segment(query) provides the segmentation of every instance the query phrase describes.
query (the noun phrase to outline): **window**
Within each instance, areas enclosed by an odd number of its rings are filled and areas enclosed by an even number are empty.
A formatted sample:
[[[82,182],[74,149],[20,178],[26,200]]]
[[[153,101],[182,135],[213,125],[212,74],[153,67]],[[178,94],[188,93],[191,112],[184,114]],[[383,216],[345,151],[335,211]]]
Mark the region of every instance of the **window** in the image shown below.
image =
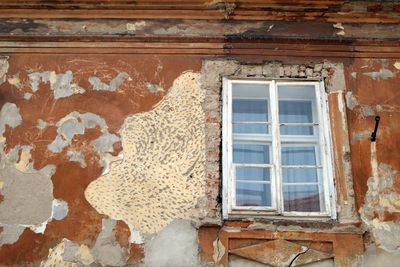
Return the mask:
[[[223,82],[223,215],[225,219],[247,216],[291,217],[295,218],[302,217],[306,219],[317,217],[326,218],[335,218],[336,214],[334,198],[333,171],[331,153],[331,146],[326,96],[322,82],[314,81],[296,81],[274,80],[267,81],[253,80],[234,80],[225,78]]]

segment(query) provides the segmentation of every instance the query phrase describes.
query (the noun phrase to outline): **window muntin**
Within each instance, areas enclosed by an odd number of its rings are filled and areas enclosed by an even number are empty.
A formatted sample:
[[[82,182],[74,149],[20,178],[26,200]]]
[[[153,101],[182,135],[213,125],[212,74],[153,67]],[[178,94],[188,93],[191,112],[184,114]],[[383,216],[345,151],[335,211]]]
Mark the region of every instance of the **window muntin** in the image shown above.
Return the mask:
[[[326,110],[326,99],[320,82],[298,82],[264,81],[232,80],[224,79],[223,142],[223,185],[224,206],[223,210],[225,218],[248,214],[253,215],[315,216],[334,217],[332,210],[333,203],[333,177],[330,154],[327,144],[330,143],[328,121]]]

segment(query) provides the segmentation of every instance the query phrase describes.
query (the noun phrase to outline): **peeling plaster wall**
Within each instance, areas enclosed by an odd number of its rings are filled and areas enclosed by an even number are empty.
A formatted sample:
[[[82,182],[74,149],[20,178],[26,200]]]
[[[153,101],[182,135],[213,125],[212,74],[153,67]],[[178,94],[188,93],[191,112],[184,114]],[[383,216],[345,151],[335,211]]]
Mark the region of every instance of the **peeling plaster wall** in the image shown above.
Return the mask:
[[[0,59],[0,94],[5,97],[1,99],[0,120],[0,266],[52,266],[61,264],[65,266],[123,266],[142,263],[145,254],[145,243],[148,237],[144,232],[161,230],[176,218],[195,217],[198,198],[205,196],[204,168],[205,146],[203,123],[205,119],[201,106],[205,94],[198,86],[199,75],[194,73],[200,69],[201,62],[198,57],[177,59],[171,56],[143,55],[119,56],[43,55],[13,56]],[[129,175],[147,156],[147,167],[153,167],[154,156],[158,156],[159,166],[152,171],[159,174],[160,187],[149,187],[147,198],[142,198],[143,206],[149,200],[157,205],[156,196],[165,188],[164,201],[160,206],[159,216],[145,222],[146,211],[131,212],[110,218],[97,212],[85,198],[85,190],[94,186],[101,177],[115,174],[117,170],[109,165],[116,160],[116,168],[123,158]],[[151,185],[154,174],[149,170],[137,168],[138,179],[148,178]],[[90,193],[92,197],[106,204],[109,196],[98,191]],[[196,228],[191,228],[192,243],[196,244]],[[128,188],[114,183],[117,192]],[[132,217],[138,217],[137,223],[131,224]],[[152,137],[154,141],[146,143],[146,137]],[[156,124],[152,123],[153,117],[160,118]],[[149,147],[154,147],[153,153],[146,152]],[[169,208],[165,214],[162,210],[163,206]],[[164,175],[161,170],[164,163]]]
[[[397,87],[400,71],[400,61],[388,60],[356,59],[344,62],[323,59],[293,64],[290,58],[272,61],[264,57],[253,61],[238,56],[236,60],[211,57],[144,55],[32,55],[0,57],[0,121],[0,266],[51,266],[59,264],[66,266],[224,266],[257,266],[257,262],[231,256],[236,247],[252,245],[261,240],[278,243],[290,242],[319,252],[310,256],[304,254],[298,262],[320,260],[305,266],[384,266],[400,260],[400,184],[399,171],[400,101]],[[231,75],[243,78],[283,78],[324,79],[328,94],[335,160],[338,220],[334,222],[295,222],[263,220],[247,218],[242,221],[222,221],[221,216],[221,192],[220,148],[221,142],[221,77]],[[369,139],[374,126],[376,114],[382,117],[376,142],[371,143]],[[293,258],[299,255],[279,252],[282,259]],[[140,23],[127,26],[128,31],[145,26]],[[335,24],[338,31],[348,31],[343,25]]]
[[[367,244],[368,248],[365,254],[365,266],[373,266],[373,263],[384,266],[391,260],[398,263],[398,255],[400,251],[400,215],[400,179],[399,172],[400,168],[399,159],[400,144],[399,137],[400,109],[399,105],[400,101],[397,85],[400,78],[399,61],[393,60],[382,60],[364,59],[358,60],[348,67],[348,72],[354,74],[347,77],[348,90],[346,94],[346,102],[349,120],[349,126],[351,146],[351,157],[355,176],[354,183],[357,204],[362,221],[366,230],[370,231],[371,237]],[[375,125],[375,116],[380,116],[380,122],[377,134],[377,142],[371,142],[370,138]]]

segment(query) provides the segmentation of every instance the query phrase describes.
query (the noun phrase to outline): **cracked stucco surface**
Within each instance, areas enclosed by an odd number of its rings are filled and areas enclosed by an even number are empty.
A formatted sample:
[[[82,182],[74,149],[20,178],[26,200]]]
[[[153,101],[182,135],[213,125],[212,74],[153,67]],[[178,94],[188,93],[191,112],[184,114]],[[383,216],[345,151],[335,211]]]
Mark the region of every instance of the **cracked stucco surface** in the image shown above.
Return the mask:
[[[185,72],[175,80],[167,95],[153,110],[129,116],[125,121],[121,131],[124,156],[124,160],[112,164],[110,172],[94,181],[88,186],[85,192],[85,197],[98,212],[114,218],[122,219],[135,229],[147,233],[156,233],[175,219],[187,217],[190,210],[194,208],[200,197],[204,196],[205,190],[205,172],[204,113],[201,106],[204,98],[204,92],[199,85],[200,74],[189,72]]]

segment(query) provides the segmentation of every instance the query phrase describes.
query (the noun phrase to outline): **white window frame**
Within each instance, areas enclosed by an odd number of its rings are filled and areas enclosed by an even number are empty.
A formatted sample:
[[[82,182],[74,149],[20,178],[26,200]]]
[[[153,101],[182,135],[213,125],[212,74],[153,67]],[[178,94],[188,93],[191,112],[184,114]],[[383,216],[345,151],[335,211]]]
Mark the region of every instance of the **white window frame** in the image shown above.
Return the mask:
[[[333,155],[327,99],[323,81],[281,80],[239,79],[225,77],[223,80],[222,101],[223,107],[222,114],[223,118],[222,127],[222,166],[223,178],[222,185],[223,219],[238,219],[252,217],[259,217],[292,219],[317,220],[336,219],[337,215],[336,210],[336,196],[334,182]],[[316,111],[319,119],[318,123],[310,123],[310,125],[317,125],[319,130],[319,149],[321,164],[324,193],[325,212],[284,212],[283,207],[284,206],[282,184],[282,177],[280,132],[280,128],[284,123],[278,123],[278,85],[313,85],[315,88],[315,99],[316,103],[313,103],[313,118]],[[257,165],[259,167],[270,167],[273,174],[271,180],[271,207],[242,206],[238,207],[235,206],[236,201],[235,170],[233,163],[232,108],[232,83],[237,83],[268,84],[270,93],[269,97],[270,111],[268,124],[272,135],[272,153],[274,157],[269,164]],[[250,164],[234,164],[250,166]]]

